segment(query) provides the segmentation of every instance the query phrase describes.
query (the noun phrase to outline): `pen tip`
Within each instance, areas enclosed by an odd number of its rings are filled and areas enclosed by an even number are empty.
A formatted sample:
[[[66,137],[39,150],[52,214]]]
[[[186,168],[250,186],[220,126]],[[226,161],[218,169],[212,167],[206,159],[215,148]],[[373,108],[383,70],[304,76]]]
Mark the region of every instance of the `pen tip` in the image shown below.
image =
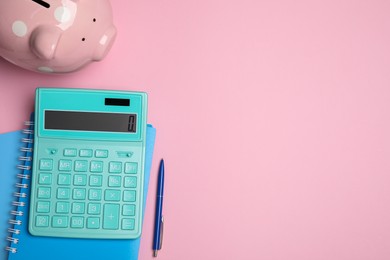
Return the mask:
[[[154,250],[153,255],[153,257],[157,257],[157,250]]]

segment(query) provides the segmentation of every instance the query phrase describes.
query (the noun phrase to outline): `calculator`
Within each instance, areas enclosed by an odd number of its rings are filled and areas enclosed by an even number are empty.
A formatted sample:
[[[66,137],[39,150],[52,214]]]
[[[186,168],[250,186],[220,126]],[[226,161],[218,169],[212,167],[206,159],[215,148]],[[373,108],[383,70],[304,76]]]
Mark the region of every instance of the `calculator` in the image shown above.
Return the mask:
[[[135,92],[81,89],[47,88],[36,88],[34,143],[29,216],[29,232],[36,236],[108,239],[132,239],[140,236],[142,223],[143,191],[146,135],[147,93]]]

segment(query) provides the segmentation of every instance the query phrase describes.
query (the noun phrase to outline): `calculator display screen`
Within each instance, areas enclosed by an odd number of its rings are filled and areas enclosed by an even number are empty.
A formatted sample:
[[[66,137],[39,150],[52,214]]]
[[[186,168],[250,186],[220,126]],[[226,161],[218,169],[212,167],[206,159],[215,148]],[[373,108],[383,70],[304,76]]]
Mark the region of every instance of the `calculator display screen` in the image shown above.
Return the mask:
[[[126,132],[135,133],[137,126],[137,114],[110,113],[88,112],[62,111],[45,110],[45,120],[44,124],[46,129],[61,130],[92,131],[115,132]]]

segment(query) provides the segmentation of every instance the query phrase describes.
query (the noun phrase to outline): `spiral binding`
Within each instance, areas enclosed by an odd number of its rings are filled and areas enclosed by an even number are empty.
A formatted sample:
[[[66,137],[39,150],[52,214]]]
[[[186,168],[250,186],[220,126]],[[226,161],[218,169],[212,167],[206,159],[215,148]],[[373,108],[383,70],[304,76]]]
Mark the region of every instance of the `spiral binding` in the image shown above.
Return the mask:
[[[21,179],[30,179],[30,176],[25,174],[17,174],[17,177]]]
[[[13,206],[23,206],[21,207],[25,206],[25,203],[24,202],[14,201],[12,203]]]
[[[22,188],[27,189],[28,188],[28,184],[17,183],[15,186],[18,188]]]
[[[31,148],[27,147],[23,147],[19,149],[21,150],[19,151],[24,152],[30,152],[30,153],[34,150]]]
[[[23,211],[17,211],[13,210],[9,213],[11,213],[11,215],[18,216],[23,216]]]
[[[16,197],[26,198],[27,197],[26,193],[23,193],[15,192],[12,194]]]
[[[27,172],[31,170],[31,166],[26,164],[31,164],[32,159],[31,155],[33,150],[31,146],[32,146],[33,142],[33,132],[34,122],[30,121],[26,121],[25,126],[29,128],[21,131],[25,136],[20,140],[26,145],[20,148],[20,150],[24,155],[19,157],[20,164],[16,168],[22,171],[17,174],[17,178],[21,181],[15,184],[17,191],[12,194],[17,199],[11,203],[17,208],[9,213],[14,217],[7,222],[14,226],[7,230],[9,234],[6,239],[10,243],[5,249],[11,253],[17,253],[17,248],[16,246],[19,242],[19,238],[17,237],[20,233],[20,226],[23,224],[21,220],[17,219],[18,216],[23,216],[24,212],[22,208],[26,206],[26,202],[20,201],[20,198],[28,198],[27,190],[29,185],[22,180],[29,180],[31,175]]]
[[[21,170],[30,170],[31,168],[31,166],[22,165],[18,165],[17,168]]]

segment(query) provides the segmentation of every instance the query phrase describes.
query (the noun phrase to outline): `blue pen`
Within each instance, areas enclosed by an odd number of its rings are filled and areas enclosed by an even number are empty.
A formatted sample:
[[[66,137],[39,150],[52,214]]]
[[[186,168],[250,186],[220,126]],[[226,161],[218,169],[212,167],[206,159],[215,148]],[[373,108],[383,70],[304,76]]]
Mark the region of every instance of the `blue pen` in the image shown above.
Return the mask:
[[[160,163],[159,170],[158,178],[157,195],[156,203],[155,222],[153,249],[154,253],[153,254],[154,257],[157,257],[157,253],[159,249],[160,251],[162,247],[163,231],[163,221],[162,210],[163,204],[164,182],[164,160],[162,159]]]

